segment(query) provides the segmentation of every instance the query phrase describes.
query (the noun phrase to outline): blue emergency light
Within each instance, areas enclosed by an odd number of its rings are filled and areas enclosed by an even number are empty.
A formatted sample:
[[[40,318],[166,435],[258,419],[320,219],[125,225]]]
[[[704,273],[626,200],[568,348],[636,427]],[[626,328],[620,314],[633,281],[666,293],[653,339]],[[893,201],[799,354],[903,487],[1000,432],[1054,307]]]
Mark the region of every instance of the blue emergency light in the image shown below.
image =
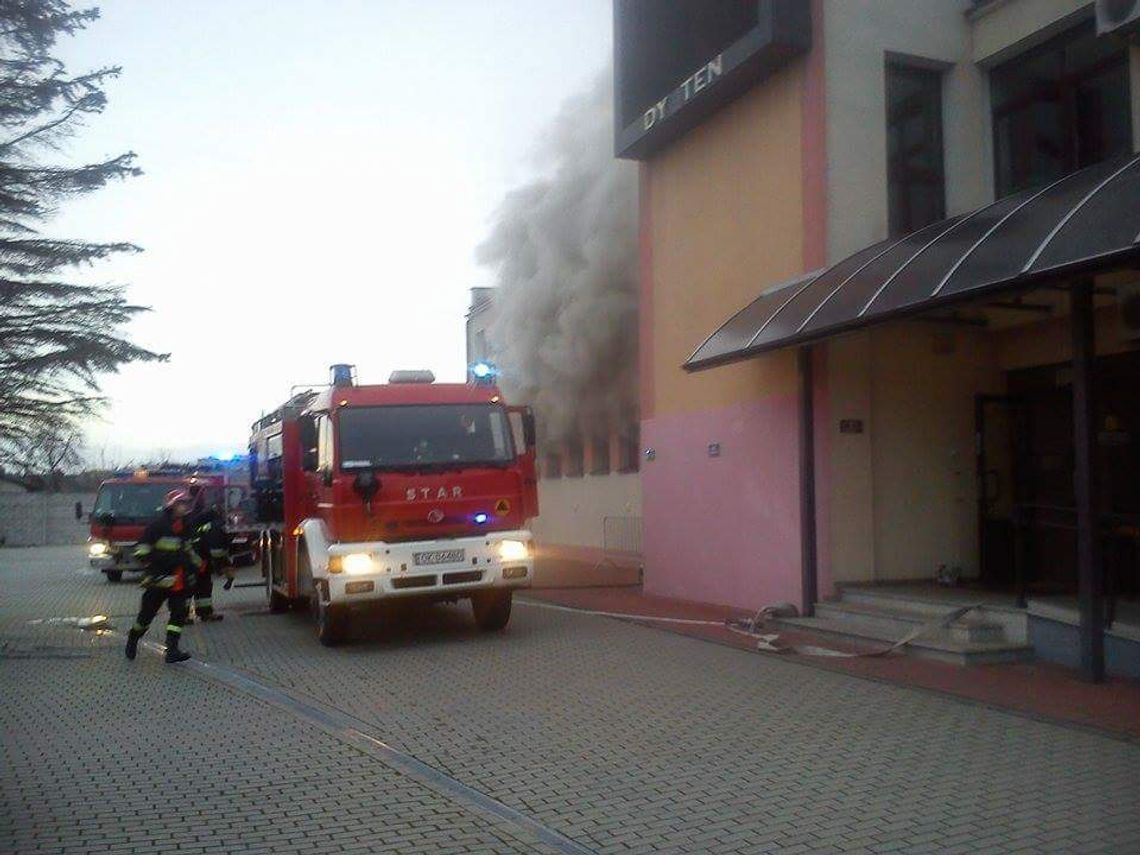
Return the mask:
[[[474,515],[473,520],[476,524],[481,525],[486,523],[489,518],[488,514],[483,512],[479,512]]]
[[[495,367],[490,363],[485,361],[481,361],[473,364],[470,368],[470,372],[476,382],[485,383],[493,382],[493,379],[496,373]]]

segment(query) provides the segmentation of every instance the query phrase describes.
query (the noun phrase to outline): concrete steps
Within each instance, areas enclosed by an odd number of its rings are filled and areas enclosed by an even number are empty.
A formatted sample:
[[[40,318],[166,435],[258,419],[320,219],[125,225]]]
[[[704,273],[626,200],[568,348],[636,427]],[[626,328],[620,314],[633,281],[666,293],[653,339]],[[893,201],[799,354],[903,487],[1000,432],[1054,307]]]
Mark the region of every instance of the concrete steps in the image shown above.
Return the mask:
[[[925,624],[936,621],[961,606],[974,604],[967,593],[947,591],[947,596],[928,597],[897,590],[883,590],[861,586],[841,589],[839,600],[816,603],[816,616],[809,618],[784,618],[773,622],[777,625],[842,640],[863,647],[885,647]],[[963,665],[1023,661],[1032,657],[1032,649],[1027,643],[1027,617],[1023,610],[986,605],[972,610],[947,626],[929,629],[901,649],[902,653]]]

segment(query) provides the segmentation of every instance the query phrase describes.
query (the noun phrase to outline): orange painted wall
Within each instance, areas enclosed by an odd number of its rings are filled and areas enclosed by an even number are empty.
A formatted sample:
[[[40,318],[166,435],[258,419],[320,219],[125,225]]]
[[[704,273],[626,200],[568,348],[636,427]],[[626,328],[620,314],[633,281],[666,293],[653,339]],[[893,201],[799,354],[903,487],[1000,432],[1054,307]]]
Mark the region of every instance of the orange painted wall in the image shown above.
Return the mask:
[[[652,339],[646,355],[651,360],[652,392],[644,402],[643,419],[732,406],[773,395],[795,394],[794,352],[782,353],[691,375],[680,367],[707,335],[767,287],[801,273],[803,262],[803,178],[801,172],[801,126],[804,67],[802,62],[775,75],[717,114],[653,159],[642,172],[652,258]]]

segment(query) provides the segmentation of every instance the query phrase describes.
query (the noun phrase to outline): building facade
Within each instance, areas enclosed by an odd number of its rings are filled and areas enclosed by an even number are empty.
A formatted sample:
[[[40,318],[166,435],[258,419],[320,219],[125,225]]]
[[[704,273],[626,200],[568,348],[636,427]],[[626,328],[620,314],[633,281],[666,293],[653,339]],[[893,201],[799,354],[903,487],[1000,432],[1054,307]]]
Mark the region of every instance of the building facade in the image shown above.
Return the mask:
[[[1079,511],[1073,453],[1074,325],[1070,296],[1077,284],[1090,288],[1096,364],[1093,458],[1097,510],[1123,522],[1140,513],[1140,455],[1140,335],[1129,307],[1138,277],[1130,245],[1082,277],[1007,280],[985,299],[943,305],[934,281],[931,300],[870,317],[934,252],[1004,208],[988,205],[1062,183],[1085,167],[1123,162],[1140,147],[1140,49],[1126,29],[1098,36],[1093,4],[1069,0],[836,0],[706,4],[615,2],[616,150],[641,163],[641,393],[646,591],[749,608],[787,600],[807,608],[843,583],[932,578],[943,565],[995,587],[1014,584],[1015,527],[1029,539],[1017,570],[1041,591],[1077,589],[1076,526],[1023,515],[1034,507]],[[811,293],[815,281],[835,281],[798,327],[768,346],[778,311]],[[840,311],[852,285],[909,245],[915,249],[846,316]],[[1127,543],[1098,545],[1127,574],[1136,571]],[[752,314],[760,318],[738,348],[719,345]],[[1135,193],[1132,167],[1103,179],[1127,182],[1121,193]],[[980,254],[967,245],[954,270],[968,270]],[[930,240],[901,240],[932,228]]]

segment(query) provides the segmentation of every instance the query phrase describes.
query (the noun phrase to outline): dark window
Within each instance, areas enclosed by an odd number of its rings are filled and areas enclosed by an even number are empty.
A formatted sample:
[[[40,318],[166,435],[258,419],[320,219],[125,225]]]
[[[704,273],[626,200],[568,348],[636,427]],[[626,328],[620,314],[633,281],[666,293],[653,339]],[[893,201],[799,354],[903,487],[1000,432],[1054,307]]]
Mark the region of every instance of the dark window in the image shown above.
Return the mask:
[[[561,455],[556,452],[547,452],[544,457],[542,467],[542,478],[555,479],[562,477],[562,464]]]
[[[595,475],[609,474],[611,470],[610,459],[610,444],[608,435],[594,435],[591,444],[591,465],[590,474]]]
[[[93,509],[93,515],[97,518],[102,515],[113,514],[118,522],[148,522],[159,514],[167,493],[180,485],[168,482],[150,482],[148,483],[127,483],[105,484],[101,486]]]
[[[582,477],[584,473],[584,446],[580,436],[574,435],[565,442],[565,461],[564,476],[569,477]]]
[[[453,467],[457,464],[504,465],[514,460],[509,421],[502,408],[491,405],[440,405],[342,407],[339,412],[340,469],[397,468]]]
[[[886,71],[889,230],[893,236],[907,234],[945,217],[945,204],[942,121],[941,72],[889,63]]]
[[[1075,170],[1132,151],[1132,137],[1127,48],[1117,40],[1097,38],[1091,21],[997,67],[991,73],[994,137],[996,194],[1000,197],[1021,189],[1056,180]]]
[[[638,423],[631,423],[619,440],[619,448],[618,471],[624,473],[630,473],[639,471],[640,453],[640,432]]]

